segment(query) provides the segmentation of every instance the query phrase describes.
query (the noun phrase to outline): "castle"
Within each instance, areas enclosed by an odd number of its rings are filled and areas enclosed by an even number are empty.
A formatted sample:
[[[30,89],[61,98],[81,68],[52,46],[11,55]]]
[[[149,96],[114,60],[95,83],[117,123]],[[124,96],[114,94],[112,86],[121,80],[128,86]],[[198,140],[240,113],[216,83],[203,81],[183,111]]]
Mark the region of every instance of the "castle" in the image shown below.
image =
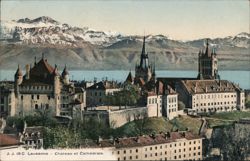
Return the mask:
[[[6,109],[9,115],[13,116],[17,115],[22,116],[33,114],[38,110],[47,111],[53,116],[60,116],[64,115],[71,116],[72,114],[72,109],[76,107],[81,108],[85,107],[86,101],[85,90],[79,87],[75,87],[73,83],[70,82],[69,77],[69,73],[67,69],[66,65],[61,75],[59,74],[57,66],[53,67],[48,63],[47,59],[45,59],[43,54],[41,59],[36,63],[36,58],[33,66],[28,64],[26,66],[26,72],[24,75],[19,64],[16,72],[14,76],[14,90],[10,90],[9,93],[6,93],[7,100],[10,107]]]

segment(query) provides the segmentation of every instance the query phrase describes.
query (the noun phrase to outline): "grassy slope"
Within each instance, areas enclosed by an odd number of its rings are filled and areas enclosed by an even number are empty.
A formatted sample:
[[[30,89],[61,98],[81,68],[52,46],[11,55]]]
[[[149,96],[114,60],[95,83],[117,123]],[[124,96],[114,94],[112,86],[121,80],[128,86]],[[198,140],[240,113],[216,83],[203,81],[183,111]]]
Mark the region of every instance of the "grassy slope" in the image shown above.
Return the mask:
[[[146,134],[164,132],[180,130],[180,131],[188,129],[188,130],[193,132],[193,133],[197,134],[199,133],[199,129],[201,125],[202,121],[198,118],[194,118],[189,116],[181,116],[179,117],[174,119],[170,121],[163,117],[159,118],[148,118],[148,120],[144,127],[145,131],[142,133]],[[234,121],[238,121],[240,118],[249,117],[250,117],[250,111],[236,111],[232,112],[218,113],[206,118],[208,122],[210,127],[219,126],[229,125],[233,123]],[[123,135],[128,136],[135,136],[137,135],[137,131],[135,129],[135,125],[134,121],[129,123],[128,123],[118,129],[121,130]]]
[[[210,127],[219,126],[228,125],[233,124],[233,122],[237,121],[241,118],[246,118],[246,117],[250,118],[250,111],[236,111],[232,112],[227,112],[219,113],[212,115],[209,117],[207,117],[208,122]]]
[[[165,132],[176,131],[177,129],[181,131],[184,130],[188,129],[187,128],[197,134],[198,134],[199,130],[200,127],[202,122],[199,119],[190,117],[188,116],[181,116],[179,117],[174,119],[170,121],[163,117],[159,118],[148,118],[148,120],[144,128],[146,130],[142,133],[147,134],[154,133]],[[123,134],[127,136],[136,136],[135,124],[134,122],[130,122],[119,128],[119,130],[123,131]]]

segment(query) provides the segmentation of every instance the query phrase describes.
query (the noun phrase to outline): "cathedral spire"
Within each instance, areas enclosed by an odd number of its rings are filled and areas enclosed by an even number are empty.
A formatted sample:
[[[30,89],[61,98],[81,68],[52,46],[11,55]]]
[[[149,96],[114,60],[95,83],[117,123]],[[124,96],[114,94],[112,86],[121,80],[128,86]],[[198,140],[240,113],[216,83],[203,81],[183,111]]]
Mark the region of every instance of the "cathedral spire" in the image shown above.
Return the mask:
[[[145,45],[145,41],[146,37],[144,35],[143,40],[143,45],[141,54],[140,65],[141,68],[147,68],[148,66],[148,54],[146,52]]]
[[[209,58],[211,55],[211,51],[209,49],[209,42],[208,44],[209,39],[207,37],[206,42],[206,48],[205,53]]]

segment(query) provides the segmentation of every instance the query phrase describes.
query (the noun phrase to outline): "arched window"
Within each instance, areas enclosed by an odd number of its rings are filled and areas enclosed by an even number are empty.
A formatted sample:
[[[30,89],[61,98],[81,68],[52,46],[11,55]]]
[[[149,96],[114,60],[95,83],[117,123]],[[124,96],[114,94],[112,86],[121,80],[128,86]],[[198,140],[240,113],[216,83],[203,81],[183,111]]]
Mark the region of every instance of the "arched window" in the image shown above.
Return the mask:
[[[38,104],[35,104],[35,109],[38,109]]]

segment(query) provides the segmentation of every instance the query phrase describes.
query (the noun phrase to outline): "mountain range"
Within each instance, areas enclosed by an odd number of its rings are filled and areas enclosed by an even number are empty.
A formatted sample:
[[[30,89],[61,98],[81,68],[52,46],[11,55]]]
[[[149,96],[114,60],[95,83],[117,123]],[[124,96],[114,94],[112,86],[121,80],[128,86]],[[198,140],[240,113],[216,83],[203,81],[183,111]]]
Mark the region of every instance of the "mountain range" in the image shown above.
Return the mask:
[[[135,35],[126,35],[116,32],[111,32],[99,31],[85,27],[75,27],[65,23],[61,23],[49,17],[43,16],[35,19],[26,18],[12,21],[1,21],[0,36],[0,44],[1,48],[0,55],[0,65],[1,69],[16,69],[17,64],[23,65],[34,62],[34,57],[40,58],[43,52],[50,64],[56,64],[62,67],[67,64],[69,68],[85,70],[91,69],[100,70],[104,69],[109,70],[132,69],[139,60],[142,44],[143,36]],[[151,63],[155,62],[157,69],[197,69],[198,51],[204,49],[204,43],[207,38],[187,41],[182,41],[176,40],[164,35],[146,35],[146,47]],[[210,45],[215,48],[218,55],[219,63],[219,69],[230,70],[250,70],[250,54],[249,50],[250,46],[250,33],[243,32],[236,35],[222,38],[209,39]]]

